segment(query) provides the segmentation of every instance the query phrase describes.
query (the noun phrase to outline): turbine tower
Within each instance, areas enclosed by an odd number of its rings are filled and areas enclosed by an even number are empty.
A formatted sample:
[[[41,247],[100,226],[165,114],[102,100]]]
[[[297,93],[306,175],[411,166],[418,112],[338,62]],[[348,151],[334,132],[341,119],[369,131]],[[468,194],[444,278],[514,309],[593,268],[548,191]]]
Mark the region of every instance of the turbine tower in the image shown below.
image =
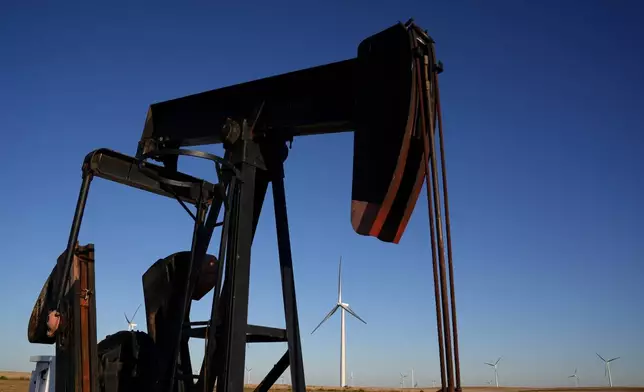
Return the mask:
[[[496,387],[499,387],[498,376],[498,364],[502,357],[499,357],[496,362],[492,363],[485,362],[485,364],[486,364],[494,368],[495,381]]]
[[[141,306],[141,303],[137,308],[133,315],[131,319],[128,318],[125,312],[124,311],[124,315],[128,325],[128,331],[133,331],[134,329],[137,325],[138,324],[134,323],[134,319],[138,311]]]
[[[345,366],[346,356],[346,348],[345,319],[345,311],[364,323],[365,324],[367,323],[355,313],[349,306],[349,304],[342,302],[341,264],[342,259],[340,256],[338,280],[338,298],[337,302],[331,310],[315,329],[310,333],[312,334],[339,309],[341,310],[341,333],[340,378],[340,387],[346,387],[346,370]]]
[[[575,368],[575,370],[573,374],[567,377],[570,378],[574,378],[575,380],[575,386],[578,387],[579,387],[579,378],[577,374],[577,368]]]
[[[620,358],[621,357],[616,357],[609,360],[604,359],[602,356],[597,353],[596,353],[599,358],[604,362],[605,366],[605,377],[608,376],[609,382],[609,386],[611,387],[613,386],[611,373],[610,364],[612,362]]]

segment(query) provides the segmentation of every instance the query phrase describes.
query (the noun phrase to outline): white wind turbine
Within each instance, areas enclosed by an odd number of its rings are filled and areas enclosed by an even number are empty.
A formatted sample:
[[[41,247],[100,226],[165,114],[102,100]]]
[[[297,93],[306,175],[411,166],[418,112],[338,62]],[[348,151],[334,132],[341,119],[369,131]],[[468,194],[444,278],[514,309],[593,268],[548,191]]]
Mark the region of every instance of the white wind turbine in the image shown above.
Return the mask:
[[[486,364],[494,368],[495,380],[496,387],[499,387],[498,376],[498,364],[502,357],[499,357],[496,362],[492,363],[485,362],[485,364]]]
[[[133,315],[131,319],[128,318],[125,312],[124,311],[124,315],[128,325],[128,331],[133,331],[134,329],[137,325],[138,324],[134,323],[134,319],[141,305],[139,305]]]
[[[345,311],[364,323],[365,324],[367,323],[355,313],[349,306],[349,304],[342,302],[341,266],[342,258],[340,258],[338,281],[338,298],[337,302],[332,309],[311,333],[312,334],[326,321],[339,309],[341,309],[341,347],[340,370],[340,386],[342,387],[346,386],[346,371],[345,366],[346,358],[346,354]]]
[[[404,380],[407,376],[407,374],[400,373],[400,384],[401,388],[404,388]]]
[[[247,368],[247,367],[245,368],[248,373],[247,382],[248,385],[252,384],[251,383],[251,374],[252,368]]]
[[[567,377],[570,378],[574,378],[575,380],[575,386],[578,387],[579,387],[579,378],[577,374],[577,368],[575,368],[575,370],[573,374]]]
[[[602,356],[597,353],[596,353],[599,358],[605,363],[605,377],[608,376],[609,382],[609,386],[611,387],[613,386],[611,373],[610,364],[612,362],[620,358],[621,357],[616,357],[609,360],[604,359]]]

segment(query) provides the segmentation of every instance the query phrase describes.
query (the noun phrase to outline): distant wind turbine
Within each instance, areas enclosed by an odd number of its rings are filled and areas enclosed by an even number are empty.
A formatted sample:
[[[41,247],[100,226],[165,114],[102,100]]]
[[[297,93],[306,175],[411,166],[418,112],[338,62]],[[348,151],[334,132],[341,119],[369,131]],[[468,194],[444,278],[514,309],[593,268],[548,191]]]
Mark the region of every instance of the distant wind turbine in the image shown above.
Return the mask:
[[[577,368],[575,368],[575,370],[573,374],[567,377],[570,378],[574,378],[575,380],[575,386],[578,387],[579,387],[579,378],[577,374]]]
[[[496,362],[492,363],[485,362],[485,364],[486,364],[494,368],[495,380],[496,387],[499,387],[498,376],[498,364],[502,357],[499,357]]]
[[[340,387],[346,387],[346,368],[345,364],[346,360],[346,344],[345,311],[347,312],[365,324],[367,323],[361,318],[350,308],[348,303],[343,303],[342,300],[341,265],[342,259],[340,256],[338,280],[338,298],[337,302],[331,310],[311,333],[312,334],[326,321],[339,309],[341,309],[341,347],[340,370]]]
[[[128,325],[128,329],[129,331],[133,331],[134,329],[137,325],[138,324],[134,323],[134,319],[138,311],[141,306],[141,303],[137,308],[133,315],[131,319],[128,318],[125,312],[124,311],[124,315]]]
[[[605,377],[608,376],[609,382],[609,386],[611,387],[613,386],[611,372],[610,363],[620,358],[621,357],[616,357],[609,360],[604,359],[602,356],[597,353],[596,353],[599,358],[604,362],[605,366]]]
[[[436,380],[432,380],[432,388],[435,388],[436,386]]]
[[[247,368],[246,366],[246,370],[248,373],[247,384],[250,385],[251,383],[251,374],[252,368]]]
[[[400,382],[401,388],[404,388],[404,380],[407,376],[407,374],[400,373]]]

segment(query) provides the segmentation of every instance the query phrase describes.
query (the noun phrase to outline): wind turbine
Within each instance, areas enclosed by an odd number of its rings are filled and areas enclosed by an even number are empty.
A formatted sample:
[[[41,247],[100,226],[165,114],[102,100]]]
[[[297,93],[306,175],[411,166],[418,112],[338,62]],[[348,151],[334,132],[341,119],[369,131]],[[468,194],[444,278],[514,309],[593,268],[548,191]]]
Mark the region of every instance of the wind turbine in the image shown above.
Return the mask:
[[[407,376],[407,374],[400,373],[400,382],[401,388],[404,388],[404,380]]]
[[[247,384],[250,385],[251,383],[251,374],[252,368],[245,368],[248,373]]]
[[[354,376],[353,371],[351,371],[350,376],[350,386],[353,387],[354,385]]]
[[[432,380],[432,388],[435,388],[436,386],[436,380]]]
[[[141,306],[141,303],[137,308],[133,315],[131,319],[128,318],[125,312],[124,311],[124,315],[128,325],[128,331],[133,331],[134,329],[137,325],[138,324],[134,323],[134,319],[138,311]]]
[[[350,308],[348,303],[343,303],[342,300],[341,266],[342,259],[340,256],[338,280],[338,298],[337,302],[331,310],[315,329],[310,333],[312,334],[326,321],[339,309],[341,309],[341,347],[340,370],[340,386],[342,387],[346,386],[346,371],[345,367],[346,355],[345,311],[364,323],[365,324],[367,323],[361,318]]]
[[[412,367],[411,372],[411,387],[415,387],[414,376],[414,370]]]
[[[596,353],[599,358],[605,363],[605,377],[608,376],[609,382],[609,386],[611,387],[613,386],[611,373],[610,364],[612,362],[620,358],[621,357],[616,357],[609,360],[604,359],[602,356],[597,353]]]
[[[494,368],[495,380],[496,387],[499,387],[498,376],[498,364],[502,357],[499,357],[496,362],[492,363],[485,362],[485,364],[486,364]]]
[[[574,378],[575,380],[575,386],[578,387],[579,387],[579,378],[577,374],[577,368],[575,368],[575,370],[573,374],[567,377],[570,378]]]

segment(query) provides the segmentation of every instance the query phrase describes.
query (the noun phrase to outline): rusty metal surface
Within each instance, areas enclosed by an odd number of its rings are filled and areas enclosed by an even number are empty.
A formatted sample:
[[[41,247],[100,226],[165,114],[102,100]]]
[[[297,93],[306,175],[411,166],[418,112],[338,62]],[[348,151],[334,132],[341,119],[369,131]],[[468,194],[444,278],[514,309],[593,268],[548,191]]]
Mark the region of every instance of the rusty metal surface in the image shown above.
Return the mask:
[[[449,283],[451,306],[452,327],[453,333],[454,356],[455,376],[455,386],[457,390],[461,390],[460,361],[459,350],[456,305],[453,260],[452,254],[451,231],[447,180],[446,165],[442,119],[439,84],[437,75],[434,75],[434,79],[436,108],[435,110],[438,122],[438,132],[440,151],[442,180],[442,184],[444,197],[445,225],[447,244]],[[436,61],[435,53],[432,49],[432,56],[434,65]]]
[[[397,234],[405,228],[407,222],[404,218],[407,207],[413,191],[421,161],[421,151],[412,143],[417,107],[417,77],[412,71],[413,57],[409,34],[403,25],[397,25],[365,40],[359,47],[359,61],[383,65],[379,67],[364,68],[371,73],[361,75],[359,87],[367,91],[373,91],[369,84],[375,84],[387,94],[387,101],[377,94],[361,96],[364,103],[356,108],[356,116],[359,120],[354,135],[354,147],[351,216],[352,226],[358,234],[376,237],[385,242],[396,242],[401,238]],[[385,80],[383,70],[390,71]],[[378,115],[386,112],[386,116]]]
[[[79,369],[78,367],[81,388],[77,390],[84,392],[89,392],[93,390],[93,378],[96,373],[91,371],[91,368],[96,366],[96,327],[94,277],[94,246],[90,245],[83,247],[79,247],[76,252],[77,259],[74,263],[78,272],[77,278],[79,290],[75,295],[75,302],[74,306],[78,307],[80,315],[79,319],[79,332],[76,343],[78,347]]]
[[[96,323],[94,285],[94,247],[92,243],[81,247],[77,244],[72,250],[70,269],[66,282],[58,281],[58,271],[62,271],[67,252],[63,252],[59,258],[57,263],[48,282],[57,282],[62,295],[59,308],[60,316],[60,324],[53,337],[56,343],[56,390],[72,390],[82,392],[95,391],[97,387],[96,338]],[[51,303],[56,303],[56,298],[50,298]]]
[[[418,75],[419,87],[422,91],[420,98],[422,132],[423,154],[430,228],[430,240],[434,280],[435,304],[436,309],[442,391],[452,392],[461,390],[455,298],[448,197],[442,126],[438,88],[438,74],[440,70],[436,60],[433,40],[417,26],[413,26],[414,43],[423,42],[418,48],[415,64]],[[439,144],[442,189],[439,185],[439,175],[436,142],[436,129],[437,121],[439,128]],[[445,250],[444,237],[446,233],[448,244],[448,259],[445,261]],[[445,229],[443,225],[443,208],[444,209]]]
[[[56,308],[56,301],[58,297],[58,292],[61,286],[58,277],[58,270],[56,264],[44,284],[32,310],[28,325],[27,335],[29,343],[50,344],[54,344],[56,340],[49,331],[48,325],[49,313]],[[64,252],[60,257],[64,257]]]

